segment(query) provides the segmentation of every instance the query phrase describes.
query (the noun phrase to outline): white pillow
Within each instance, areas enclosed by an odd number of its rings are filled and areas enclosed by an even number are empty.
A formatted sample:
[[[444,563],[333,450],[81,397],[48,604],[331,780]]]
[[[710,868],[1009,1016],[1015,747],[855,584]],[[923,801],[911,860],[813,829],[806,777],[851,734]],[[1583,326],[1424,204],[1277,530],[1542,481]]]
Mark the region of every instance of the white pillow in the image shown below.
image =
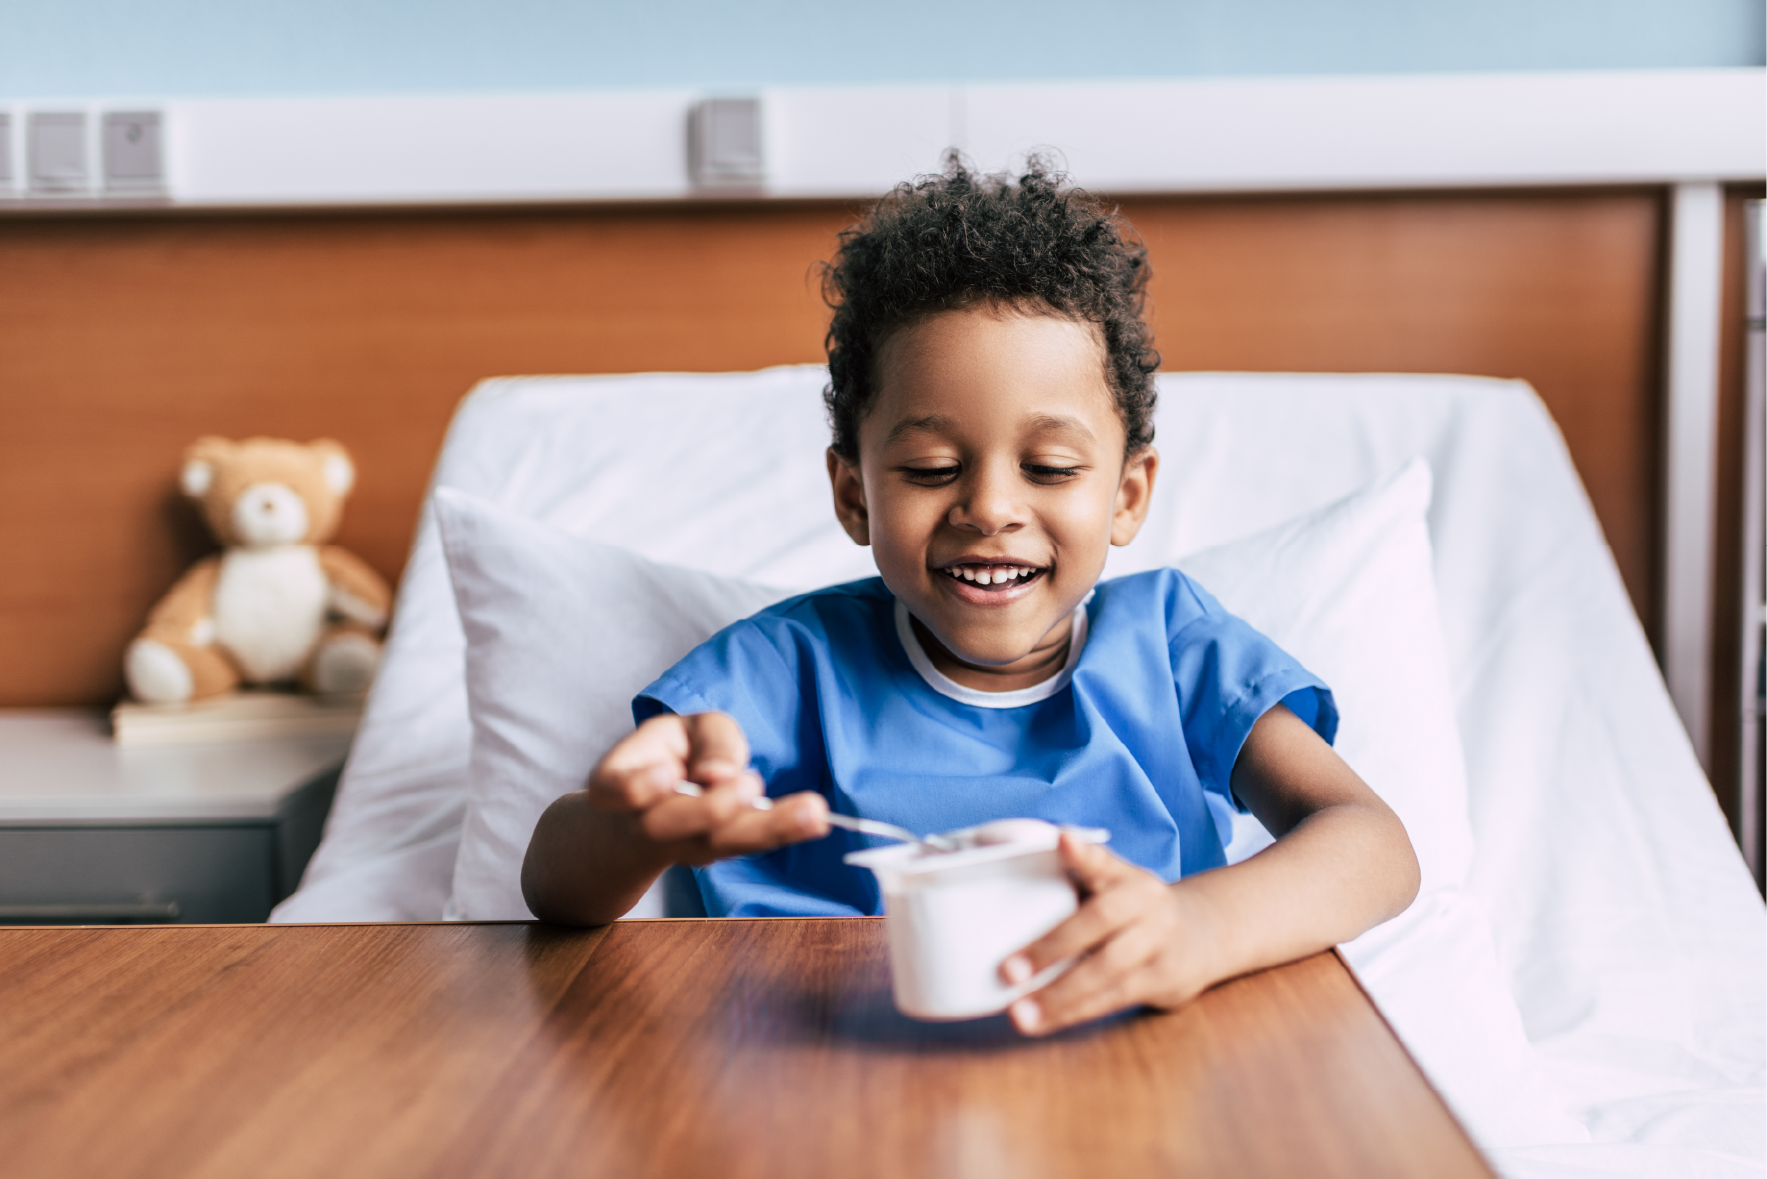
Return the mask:
[[[581,788],[598,758],[632,729],[631,700],[639,691],[713,633],[791,593],[645,560],[625,549],[575,537],[443,486],[433,497],[466,642],[466,685],[472,728],[466,810],[446,918],[462,920],[530,920],[519,884],[520,867],[537,818],[556,797]],[[662,916],[661,889],[654,889],[629,916]]]
[[[1342,947],[1345,957],[1403,1042],[1475,1139],[1487,1147],[1588,1141],[1587,1132],[1552,1094],[1498,960],[1489,921],[1475,898],[1463,889],[1474,856],[1465,773],[1441,628],[1426,517],[1433,487],[1429,467],[1417,458],[1400,471],[1351,496],[1264,532],[1184,558],[1178,564],[1231,610],[1272,639],[1330,685],[1342,714],[1335,747],[1344,760],[1393,808],[1407,828],[1422,871],[1422,893],[1408,912]],[[1271,837],[1250,816],[1239,816],[1228,858],[1236,862],[1268,845]]]
[[[1260,533],[1180,559],[1178,566],[1216,596],[1226,608],[1275,641],[1331,687],[1342,717],[1334,748],[1402,819],[1421,863],[1424,891],[1464,885],[1474,854],[1463,754],[1454,715],[1446,652],[1441,630],[1426,518],[1432,491],[1431,470],[1417,459],[1398,472],[1345,499]]]

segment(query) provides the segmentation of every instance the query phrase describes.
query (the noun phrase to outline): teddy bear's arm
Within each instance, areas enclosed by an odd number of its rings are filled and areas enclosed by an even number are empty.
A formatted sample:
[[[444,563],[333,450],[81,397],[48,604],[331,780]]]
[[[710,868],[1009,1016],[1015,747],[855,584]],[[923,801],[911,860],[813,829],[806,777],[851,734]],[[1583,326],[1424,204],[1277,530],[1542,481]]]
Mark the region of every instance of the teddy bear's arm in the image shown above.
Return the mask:
[[[220,567],[220,557],[211,556],[203,559],[190,568],[159,601],[150,612],[142,637],[164,637],[201,646],[213,642],[212,602]]]
[[[344,548],[337,546],[323,546],[319,551],[320,565],[331,586],[329,606],[345,618],[378,629],[386,624],[391,601],[391,593],[385,581],[367,564]]]

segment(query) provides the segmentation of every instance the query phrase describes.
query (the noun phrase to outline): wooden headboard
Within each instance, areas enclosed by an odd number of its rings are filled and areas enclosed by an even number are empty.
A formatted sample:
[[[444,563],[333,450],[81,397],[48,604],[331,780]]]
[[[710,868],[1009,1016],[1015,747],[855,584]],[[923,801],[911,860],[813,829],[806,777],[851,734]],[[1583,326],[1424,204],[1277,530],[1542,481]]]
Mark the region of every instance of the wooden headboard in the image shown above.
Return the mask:
[[[399,575],[432,463],[455,404],[479,378],[503,374],[737,370],[820,359],[824,314],[813,269],[855,210],[845,203],[685,203],[432,212],[14,215],[0,225],[0,552],[0,706],[102,704],[121,691],[120,653],[155,598],[209,543],[174,487],[180,452],[198,434],[337,437],[355,452],[361,475],[340,538],[392,579]],[[1661,189],[1140,198],[1122,204],[1151,246],[1156,340],[1169,369],[1456,372],[1527,378],[1560,422],[1642,618],[1655,622],[1664,196]]]

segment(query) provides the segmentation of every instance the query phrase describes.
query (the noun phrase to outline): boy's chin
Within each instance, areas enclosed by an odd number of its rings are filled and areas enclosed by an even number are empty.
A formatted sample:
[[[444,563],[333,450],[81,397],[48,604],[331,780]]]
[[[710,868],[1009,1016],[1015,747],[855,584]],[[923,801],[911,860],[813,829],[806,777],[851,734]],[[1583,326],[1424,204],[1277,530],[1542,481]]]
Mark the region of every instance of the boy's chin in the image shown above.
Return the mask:
[[[930,628],[949,654],[961,662],[979,668],[1005,669],[1029,657],[1052,628],[1030,621],[1016,627],[1005,619],[995,618],[988,620],[989,625],[964,625],[962,620],[951,620],[948,612],[941,627]]]

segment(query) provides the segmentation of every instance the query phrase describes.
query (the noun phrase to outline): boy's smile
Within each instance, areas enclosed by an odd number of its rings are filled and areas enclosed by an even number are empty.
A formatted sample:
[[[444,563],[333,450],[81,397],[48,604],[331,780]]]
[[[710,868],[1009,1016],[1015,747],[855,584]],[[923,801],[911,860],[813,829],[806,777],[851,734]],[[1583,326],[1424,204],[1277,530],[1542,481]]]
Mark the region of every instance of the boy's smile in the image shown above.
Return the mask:
[[[950,563],[940,570],[957,583],[952,589],[965,600],[978,605],[992,605],[1015,599],[1023,592],[1029,592],[1032,583],[1048,571],[1044,568],[1010,562],[991,562],[985,561]]]
[[[1057,672],[1065,659],[1070,615],[1097,582],[1109,545],[1129,543],[1145,515],[1158,456],[1150,446],[1124,459],[1126,431],[1105,377],[1103,345],[1094,326],[1036,310],[986,304],[942,313],[894,332],[878,351],[875,396],[860,427],[857,468],[829,454],[837,513],[855,542],[872,545],[882,579],[910,611],[928,655],[943,673],[965,686],[1000,691],[1029,686]]]

